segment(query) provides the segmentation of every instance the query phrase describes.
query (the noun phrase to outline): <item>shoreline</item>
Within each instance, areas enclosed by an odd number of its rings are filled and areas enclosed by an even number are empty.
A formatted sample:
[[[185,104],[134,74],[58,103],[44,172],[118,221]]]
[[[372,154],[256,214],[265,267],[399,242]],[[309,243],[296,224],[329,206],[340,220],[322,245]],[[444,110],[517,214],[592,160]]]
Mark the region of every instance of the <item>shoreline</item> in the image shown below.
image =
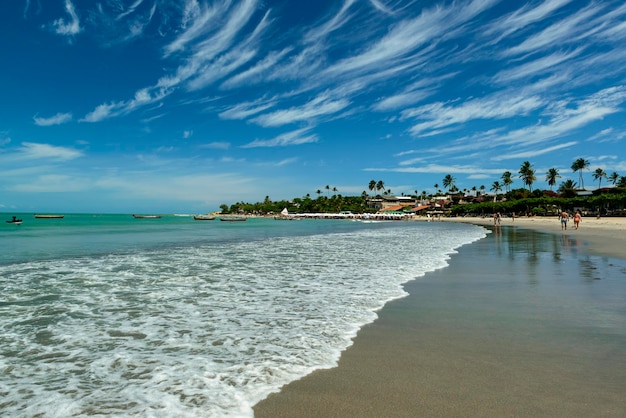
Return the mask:
[[[388,303],[379,313],[378,319],[360,330],[352,346],[343,352],[336,368],[314,372],[288,385],[254,406],[255,417],[442,417],[522,417],[549,416],[553,417],[626,416],[626,402],[622,395],[626,390],[626,319],[618,315],[618,341],[608,340],[603,329],[606,315],[588,318],[583,313],[593,302],[586,289],[591,284],[606,298],[616,297],[622,313],[626,292],[625,274],[626,258],[626,218],[584,219],[578,230],[572,228],[562,231],[557,218],[503,218],[500,227],[494,228],[492,218],[442,218],[442,222],[463,222],[484,226],[493,231],[486,238],[461,248],[451,258],[448,266],[406,284],[407,297]],[[612,258],[623,264],[618,269]],[[510,272],[504,281],[502,271]]]
[[[583,217],[578,230],[574,229],[573,220],[569,220],[566,230],[561,230],[560,222],[557,217],[532,217],[503,218],[499,227],[506,226],[528,229],[540,232],[564,235],[571,239],[582,240],[585,250],[594,255],[626,259],[626,218],[620,217],[609,217],[603,218]],[[452,217],[440,219],[443,222],[456,222],[467,223],[494,228],[493,218],[470,217]]]

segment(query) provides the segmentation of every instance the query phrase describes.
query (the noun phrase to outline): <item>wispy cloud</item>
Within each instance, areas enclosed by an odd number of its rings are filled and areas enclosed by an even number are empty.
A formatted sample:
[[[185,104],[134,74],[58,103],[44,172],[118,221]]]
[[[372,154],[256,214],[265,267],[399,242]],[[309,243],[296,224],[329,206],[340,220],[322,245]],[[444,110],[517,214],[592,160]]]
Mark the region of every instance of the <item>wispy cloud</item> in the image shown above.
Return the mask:
[[[561,71],[560,66],[575,57],[580,55],[583,50],[582,47],[568,53],[559,52],[516,66],[512,68],[503,70],[497,73],[493,78],[494,83],[506,84],[523,78],[532,79],[538,75],[545,76],[547,70]]]
[[[500,174],[507,170],[503,168],[494,168],[486,169],[478,166],[468,165],[452,165],[430,164],[421,166],[407,167],[377,168],[367,168],[363,170],[366,171],[393,172],[406,173],[416,173],[461,174]]]
[[[335,100],[329,97],[326,92],[301,106],[288,108],[290,109],[280,110],[266,114],[261,115],[251,120],[264,127],[272,127],[306,121],[309,122],[319,117],[337,113],[347,107],[350,102],[346,99],[341,99]]]
[[[24,142],[20,148],[19,148],[15,158],[22,160],[45,159],[64,161],[71,160],[83,156],[83,152],[72,148],[39,143]]]
[[[267,140],[260,140],[258,139],[242,146],[242,148],[272,147],[284,146],[301,145],[303,144],[317,142],[319,138],[314,134],[310,133],[310,128],[304,128],[284,133],[274,138]]]
[[[596,23],[593,17],[601,13],[603,6],[600,4],[591,4],[573,15],[567,17],[551,25],[545,29],[527,38],[522,42],[517,45],[503,51],[504,56],[518,55],[532,53],[556,45],[567,45],[580,40],[581,37],[589,35],[586,32],[593,28]]]
[[[527,4],[505,16],[496,20],[483,29],[483,35],[486,37],[498,36],[497,42],[504,37],[519,31],[525,28],[529,25],[539,22],[551,15],[560,8],[571,2],[573,0],[546,0],[536,5]]]
[[[91,112],[87,114],[84,118],[79,121],[83,122],[99,122],[105,119],[125,114],[139,108],[159,101],[171,93],[172,89],[158,88],[146,89],[137,90],[134,98],[130,100],[104,104],[99,105]]]
[[[214,149],[219,149],[224,150],[229,149],[231,145],[230,142],[227,142],[223,141],[221,142],[213,142],[200,145],[201,148]]]
[[[537,96],[516,95],[505,93],[499,93],[489,97],[469,100],[458,105],[448,104],[439,102],[408,110],[402,112],[404,118],[426,119],[426,121],[413,125],[409,131],[415,136],[432,129],[440,129],[478,119],[503,119],[517,116],[526,115],[530,112],[537,109],[544,104],[542,99]]]
[[[78,34],[81,30],[80,21],[73,4],[70,0],[65,0],[65,9],[69,16],[69,20],[67,20],[60,18],[54,21],[53,25],[57,34],[68,36],[72,36]]]
[[[52,117],[46,118],[34,116],[33,119],[36,125],[41,126],[47,126],[58,125],[66,123],[72,120],[72,113],[58,113]]]
[[[520,160],[524,159],[528,159],[560,150],[566,148],[570,148],[577,144],[577,141],[571,141],[556,145],[549,147],[544,147],[527,151],[507,154],[500,154],[495,156],[490,159],[496,161],[500,161],[510,159],[516,159]]]
[[[269,99],[270,100],[260,99],[253,102],[243,102],[230,107],[226,110],[219,113],[218,116],[223,119],[230,120],[235,120],[246,119],[271,108],[276,104],[275,100]]]

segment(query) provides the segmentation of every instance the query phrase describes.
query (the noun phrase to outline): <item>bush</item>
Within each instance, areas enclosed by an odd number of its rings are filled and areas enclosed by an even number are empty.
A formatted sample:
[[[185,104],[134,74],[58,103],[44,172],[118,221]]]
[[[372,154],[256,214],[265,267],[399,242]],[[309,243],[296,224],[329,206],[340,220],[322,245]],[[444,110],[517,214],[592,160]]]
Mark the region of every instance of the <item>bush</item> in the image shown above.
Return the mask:
[[[546,214],[546,209],[542,207],[533,207],[531,213],[533,214],[531,215],[540,216],[545,216]]]

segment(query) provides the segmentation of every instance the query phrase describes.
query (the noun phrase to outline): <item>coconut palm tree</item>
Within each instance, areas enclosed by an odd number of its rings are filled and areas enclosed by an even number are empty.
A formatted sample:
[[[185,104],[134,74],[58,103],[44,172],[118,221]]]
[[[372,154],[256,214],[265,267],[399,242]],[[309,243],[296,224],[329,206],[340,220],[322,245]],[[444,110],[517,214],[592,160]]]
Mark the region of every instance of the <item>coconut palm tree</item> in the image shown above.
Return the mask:
[[[535,172],[536,174],[536,170],[532,168],[532,164],[528,161],[524,161],[521,166],[519,170],[519,177],[522,179],[523,183],[529,187],[529,191],[532,192],[532,185],[536,179]]]
[[[601,184],[602,178],[607,178],[607,174],[606,173],[603,169],[599,168],[598,168],[594,171],[593,175],[593,179],[599,181],[598,189],[602,188],[601,187]]]
[[[618,182],[620,177],[618,173],[617,172],[613,172],[608,178],[610,182],[614,185]]]
[[[377,184],[376,180],[371,180],[368,186],[369,190],[373,192],[374,191],[377,189]]]
[[[579,182],[581,189],[584,189],[584,183],[583,178],[582,171],[588,168],[589,166],[589,161],[584,159],[585,158],[578,158],[578,159],[574,161],[571,167],[572,171],[574,172],[578,172],[579,174]]]
[[[513,182],[512,178],[512,174],[510,171],[506,171],[502,174],[501,178],[505,187],[507,192],[511,191],[510,190],[510,187]]]
[[[378,191],[383,190],[385,192],[386,190],[384,184],[385,183],[381,180],[379,180],[376,185],[377,192]]]
[[[552,190],[552,187],[556,184],[557,180],[557,178],[561,178],[561,177],[558,170],[559,169],[551,168],[546,172],[546,181],[550,187],[550,190]]]
[[[570,179],[568,179],[561,183],[558,189],[558,192],[563,194],[567,192],[572,192],[576,189],[577,185],[577,183]]]
[[[443,185],[448,191],[455,186],[454,185],[455,180],[453,176],[449,174],[448,174],[444,177],[443,181]]]
[[[492,185],[490,190],[493,191],[494,191],[495,195],[494,196],[494,202],[497,200],[498,192],[502,191],[502,186],[499,181],[495,181]]]
[[[440,184],[436,183],[434,185],[435,190],[438,192],[439,190],[438,191],[439,187],[439,185]]]

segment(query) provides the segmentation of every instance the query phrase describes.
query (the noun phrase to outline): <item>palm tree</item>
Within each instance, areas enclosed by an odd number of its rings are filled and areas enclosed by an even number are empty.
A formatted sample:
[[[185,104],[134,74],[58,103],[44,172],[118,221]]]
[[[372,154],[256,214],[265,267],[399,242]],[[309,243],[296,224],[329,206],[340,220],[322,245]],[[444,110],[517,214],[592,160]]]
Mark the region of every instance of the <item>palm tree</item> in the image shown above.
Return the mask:
[[[453,176],[449,174],[448,174],[444,177],[443,182],[443,186],[449,190],[454,187],[454,184],[455,180]]]
[[[320,194],[321,196],[322,191],[319,189],[317,189],[316,192],[318,194],[318,198]]]
[[[439,187],[439,185],[440,184],[436,183],[434,185],[435,190],[438,192],[439,190],[438,191]]]
[[[561,177],[558,170],[559,169],[551,168],[546,172],[546,180],[549,186],[550,186],[550,190],[552,190],[552,188],[556,183],[557,182],[557,178],[561,178]]]
[[[602,178],[607,178],[607,174],[606,173],[603,169],[599,168],[598,168],[594,171],[593,175],[593,179],[599,181],[598,189],[602,188],[601,187],[601,184]]]
[[[326,185],[325,188],[327,191],[327,195],[328,195],[330,190],[330,186],[328,185]]]
[[[491,189],[490,190],[495,192],[494,199],[494,203],[497,199],[498,193],[500,191],[502,191],[502,185],[498,182],[500,181],[495,181],[492,185]]]
[[[532,192],[532,185],[536,179],[535,172],[537,170],[533,169],[531,163],[528,161],[524,161],[521,166],[519,170],[520,177],[524,183],[526,185],[529,187],[529,191]]]
[[[333,187],[332,190],[334,194],[336,194],[338,190],[336,187]]]
[[[369,183],[368,187],[370,191],[375,191],[377,188],[377,184],[376,180],[371,180]]]
[[[506,171],[502,174],[501,178],[505,187],[507,192],[511,191],[510,190],[510,186],[513,182],[512,178],[512,174],[510,171]]]
[[[618,173],[617,172],[613,172],[608,178],[612,183],[614,185],[618,182],[620,177]]]
[[[572,171],[575,172],[579,171],[579,181],[581,189],[584,189],[584,183],[582,173],[583,170],[588,168],[589,166],[589,161],[584,159],[585,158],[578,158],[578,159],[574,161],[571,167]]]
[[[558,192],[562,194],[566,194],[569,192],[573,194],[574,191],[577,185],[573,180],[569,179],[568,179],[563,182],[559,185]]]
[[[377,191],[383,190],[384,191],[385,191],[384,182],[381,180],[377,182],[376,187]]]

